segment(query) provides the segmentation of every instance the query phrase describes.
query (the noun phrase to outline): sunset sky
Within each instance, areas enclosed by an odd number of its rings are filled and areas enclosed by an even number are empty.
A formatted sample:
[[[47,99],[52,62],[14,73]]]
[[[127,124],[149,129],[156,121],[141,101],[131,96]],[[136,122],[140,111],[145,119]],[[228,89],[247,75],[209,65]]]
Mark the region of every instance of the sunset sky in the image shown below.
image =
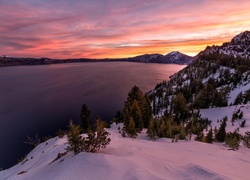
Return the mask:
[[[0,0],[0,55],[5,54],[8,56],[29,57],[72,58],[78,58],[82,57],[93,58],[108,58],[129,57],[142,54],[151,53],[155,53],[166,54],[172,51],[177,51],[194,56],[208,45],[219,45],[224,42],[230,41],[232,37],[243,31],[250,30],[250,0],[137,0],[27,0]]]

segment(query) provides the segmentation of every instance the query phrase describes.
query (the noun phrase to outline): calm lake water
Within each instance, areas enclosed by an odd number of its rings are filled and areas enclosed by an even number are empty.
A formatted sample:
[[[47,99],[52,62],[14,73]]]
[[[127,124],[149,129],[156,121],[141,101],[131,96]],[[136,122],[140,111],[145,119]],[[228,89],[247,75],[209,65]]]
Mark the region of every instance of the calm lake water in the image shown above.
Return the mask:
[[[82,104],[86,104],[90,108],[93,119],[96,115],[100,115],[104,120],[111,121],[116,111],[122,108],[128,93],[133,86],[137,85],[143,92],[147,92],[155,87],[157,83],[170,78],[168,77],[186,66],[182,65],[150,64],[125,62],[97,62],[95,63],[78,63],[49,65],[6,67],[0,69],[0,168],[7,168],[15,164],[20,157],[27,153],[30,148],[29,145],[22,143],[27,139],[26,135],[34,137],[36,133],[41,137],[49,134],[53,136],[58,128],[65,129],[68,125],[71,118],[77,123],[79,122],[79,115]]]

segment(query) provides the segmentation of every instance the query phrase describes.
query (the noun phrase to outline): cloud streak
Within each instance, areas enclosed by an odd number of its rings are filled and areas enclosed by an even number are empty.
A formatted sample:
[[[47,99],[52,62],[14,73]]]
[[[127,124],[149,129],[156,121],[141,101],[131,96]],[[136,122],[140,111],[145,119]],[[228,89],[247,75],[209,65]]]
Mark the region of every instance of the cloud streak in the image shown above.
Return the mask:
[[[129,0],[125,1],[107,0],[77,0],[73,1],[67,0],[54,1],[46,0],[41,1],[37,0],[26,0],[22,1],[14,0],[0,0],[0,20],[1,24],[0,29],[0,53],[12,56],[39,57],[64,58],[78,58],[82,57],[95,58],[115,58],[133,56],[148,53],[158,53],[165,54],[173,50],[177,50],[190,55],[194,55],[206,47],[206,45],[220,44],[231,39],[235,35],[243,31],[250,29],[250,12],[248,8],[250,6],[250,2],[246,0],[242,0],[241,3],[235,1],[193,0],[189,1],[181,0],[173,1],[159,0],[154,2],[150,0]]]

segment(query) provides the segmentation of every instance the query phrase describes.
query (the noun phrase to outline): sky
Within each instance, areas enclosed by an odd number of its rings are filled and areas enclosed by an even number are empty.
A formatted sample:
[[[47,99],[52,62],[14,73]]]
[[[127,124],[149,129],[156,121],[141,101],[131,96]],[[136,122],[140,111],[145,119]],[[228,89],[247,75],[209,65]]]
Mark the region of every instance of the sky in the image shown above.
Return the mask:
[[[41,57],[58,58],[62,59],[67,58],[117,58],[130,57],[138,55],[155,53],[166,54],[172,51],[179,51],[188,55],[194,56],[208,45],[220,45],[224,42],[228,42],[236,35],[250,29],[250,0],[244,0],[237,1],[233,0],[123,0],[41,0],[0,0],[0,55],[20,57]]]

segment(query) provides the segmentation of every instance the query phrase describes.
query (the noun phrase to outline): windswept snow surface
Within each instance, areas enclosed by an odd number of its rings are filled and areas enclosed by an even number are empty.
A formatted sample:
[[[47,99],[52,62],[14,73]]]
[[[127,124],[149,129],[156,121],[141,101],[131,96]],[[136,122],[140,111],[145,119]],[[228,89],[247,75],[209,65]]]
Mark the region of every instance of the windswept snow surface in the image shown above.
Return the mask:
[[[233,104],[237,96],[240,92],[244,93],[246,91],[250,89],[250,83],[247,84],[242,86],[235,89],[230,92],[229,97],[228,104],[232,104],[231,103]]]
[[[114,125],[108,130],[111,134],[111,143],[106,149],[102,150],[95,154],[82,152],[76,155],[69,153],[57,160],[53,162],[59,153],[65,152],[67,138],[53,138],[39,145],[26,157],[24,161],[9,169],[0,172],[0,179],[19,180],[49,180],[53,179],[64,180],[121,180],[157,180],[168,179],[183,180],[181,179],[190,180],[196,179],[199,180],[206,179],[215,180],[228,179],[247,180],[250,176],[250,150],[240,145],[239,151],[234,151],[230,150],[221,143],[209,144],[193,141],[178,141],[178,143],[172,143],[170,139],[163,138],[156,141],[150,141],[146,136],[145,130],[135,139],[123,138],[118,132],[119,125]],[[204,116],[209,115],[217,124],[216,119],[230,114],[237,107],[231,107],[227,108],[220,108],[205,110],[201,110]],[[244,116],[247,120],[247,125],[245,129],[249,130],[250,114],[250,105],[244,107]]]
[[[205,117],[210,118],[208,119],[213,121],[211,125],[214,129],[215,125],[218,129],[221,123],[220,120],[222,120],[226,115],[228,118],[226,130],[227,132],[231,131],[232,132],[237,128],[238,128],[240,123],[245,120],[246,120],[246,122],[245,127],[241,128],[239,128],[239,131],[243,136],[246,131],[250,131],[250,104],[243,104],[245,105],[240,105],[225,107],[216,108],[204,109],[200,110],[202,116]],[[233,123],[231,122],[233,113],[237,112],[239,110],[243,112],[243,117],[242,119],[238,119]],[[249,166],[250,168],[250,163]],[[250,171],[249,174],[250,176]]]

